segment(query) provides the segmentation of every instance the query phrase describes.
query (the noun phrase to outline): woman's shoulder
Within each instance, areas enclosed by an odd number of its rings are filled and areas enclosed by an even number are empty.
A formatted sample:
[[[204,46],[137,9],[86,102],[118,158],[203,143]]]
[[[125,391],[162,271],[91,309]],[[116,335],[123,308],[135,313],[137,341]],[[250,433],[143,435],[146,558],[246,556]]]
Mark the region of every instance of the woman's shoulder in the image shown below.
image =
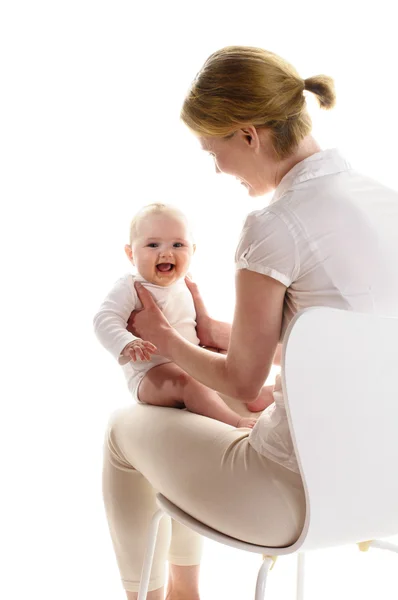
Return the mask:
[[[271,232],[275,233],[285,231],[288,227],[288,211],[284,210],[283,206],[268,205],[259,210],[254,211],[248,214],[245,220],[242,230],[242,235],[249,233],[253,237],[259,237],[263,238],[267,233]]]
[[[262,256],[270,255],[277,251],[284,254],[288,253],[295,254],[295,241],[292,233],[293,229],[287,221],[286,218],[271,206],[267,206],[262,209],[251,212],[247,217],[243,226],[239,240],[236,253],[235,261],[238,262],[240,257],[247,254],[248,248]]]

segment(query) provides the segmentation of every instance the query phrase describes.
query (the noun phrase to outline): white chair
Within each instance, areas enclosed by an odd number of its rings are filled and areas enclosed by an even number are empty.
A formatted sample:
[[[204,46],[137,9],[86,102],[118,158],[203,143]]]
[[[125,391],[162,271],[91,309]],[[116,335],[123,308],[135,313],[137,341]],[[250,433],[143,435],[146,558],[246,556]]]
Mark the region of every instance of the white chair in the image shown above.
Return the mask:
[[[398,320],[320,307],[303,311],[294,318],[285,336],[282,366],[283,387],[290,428],[306,493],[306,516],[304,528],[298,540],[292,546],[281,548],[256,546],[229,537],[200,523],[159,494],[156,498],[160,508],[152,520],[147,551],[144,561],[138,600],[145,600],[159,521],[165,513],[204,536],[233,547],[265,555],[258,575],[255,600],[264,600],[267,574],[275,556],[298,552],[297,599],[303,600],[304,551],[358,542],[360,550],[376,547],[398,552],[398,546],[375,539],[398,535]]]

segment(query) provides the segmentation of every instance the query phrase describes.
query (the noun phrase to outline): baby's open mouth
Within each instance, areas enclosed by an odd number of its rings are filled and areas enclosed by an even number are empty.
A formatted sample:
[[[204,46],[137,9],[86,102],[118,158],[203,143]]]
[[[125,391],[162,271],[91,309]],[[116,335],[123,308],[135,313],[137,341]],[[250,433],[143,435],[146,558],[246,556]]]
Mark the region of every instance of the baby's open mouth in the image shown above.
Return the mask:
[[[170,272],[174,270],[175,267],[176,266],[170,263],[161,263],[157,265],[156,264],[156,269],[161,272],[163,273],[166,272]]]

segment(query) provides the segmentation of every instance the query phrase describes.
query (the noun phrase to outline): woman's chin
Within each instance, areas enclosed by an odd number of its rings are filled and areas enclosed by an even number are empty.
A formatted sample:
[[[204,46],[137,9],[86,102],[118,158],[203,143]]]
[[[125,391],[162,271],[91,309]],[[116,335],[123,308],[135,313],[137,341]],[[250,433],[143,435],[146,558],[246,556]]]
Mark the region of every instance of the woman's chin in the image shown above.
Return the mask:
[[[257,189],[250,186],[247,186],[248,194],[249,196],[254,198],[261,197],[273,191],[275,191],[271,188],[267,189]]]
[[[249,196],[254,197],[258,195],[252,186],[251,186],[245,181],[242,180],[240,181],[241,185],[245,187],[247,191]]]
[[[256,190],[252,187],[251,186],[247,186],[248,195],[251,197],[256,197],[260,195],[257,190]]]

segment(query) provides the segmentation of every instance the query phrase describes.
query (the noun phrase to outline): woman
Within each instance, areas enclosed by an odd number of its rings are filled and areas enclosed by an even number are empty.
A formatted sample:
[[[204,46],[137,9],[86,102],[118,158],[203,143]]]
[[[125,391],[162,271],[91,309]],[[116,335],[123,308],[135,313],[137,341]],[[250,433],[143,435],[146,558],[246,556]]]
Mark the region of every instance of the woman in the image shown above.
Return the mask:
[[[228,47],[210,56],[197,76],[182,108],[182,119],[198,137],[203,149],[214,157],[216,171],[234,175],[254,197],[276,190],[269,206],[248,216],[236,253],[236,309],[232,326],[214,321],[207,314],[196,288],[190,283],[198,314],[198,335],[204,345],[228,350],[227,355],[211,353],[182,339],[169,325],[145,288],[138,288],[145,309],[133,315],[131,324],[136,334],[156,345],[159,351],[203,384],[247,404],[255,400],[269,372],[278,345],[292,316],[303,308],[320,305],[398,317],[398,289],[397,258],[398,194],[356,173],[336,150],[322,151],[311,135],[311,122],[306,109],[304,90],[314,93],[324,109],[332,108],[335,99],[332,80],[324,75],[302,80],[293,67],[276,55],[257,48]],[[105,447],[104,494],[110,529],[123,583],[130,600],[136,599],[149,522],[156,508],[155,493],[159,491],[189,514],[213,528],[238,539],[267,546],[290,546],[300,536],[305,516],[304,492],[288,428],[281,388],[277,385],[274,394],[275,403],[262,414],[253,430],[238,430],[219,422],[184,411],[147,406],[133,406],[118,413],[111,422]],[[163,599],[164,565],[168,558],[171,572],[166,600],[199,600],[198,579],[201,546],[199,536],[176,523],[162,519],[148,596],[152,600]]]

